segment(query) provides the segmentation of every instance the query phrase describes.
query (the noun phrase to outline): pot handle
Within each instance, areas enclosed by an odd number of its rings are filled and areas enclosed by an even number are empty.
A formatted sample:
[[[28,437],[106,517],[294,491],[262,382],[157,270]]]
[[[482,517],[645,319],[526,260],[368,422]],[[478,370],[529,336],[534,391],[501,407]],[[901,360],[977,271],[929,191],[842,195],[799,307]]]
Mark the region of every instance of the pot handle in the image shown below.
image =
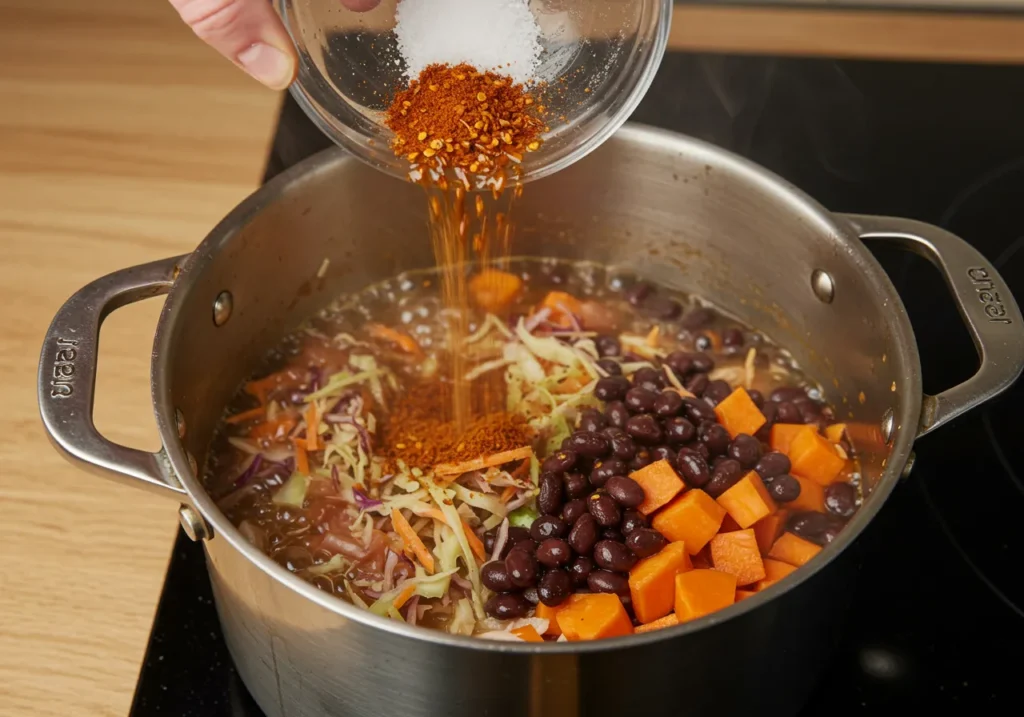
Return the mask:
[[[861,239],[886,240],[928,259],[943,275],[980,356],[980,368],[971,378],[934,396],[924,395],[918,436],[926,434],[970,409],[992,398],[1011,386],[1024,369],[1024,322],[1017,304],[999,273],[983,255],[961,238],[939,227],[912,219],[861,215],[845,215],[857,231]]]
[[[75,293],[59,310],[48,329],[42,348],[38,376],[38,397],[43,424],[54,446],[71,462],[92,472],[180,499],[186,494],[170,466],[165,452],[150,453],[116,444],[104,438],[92,423],[100,326],[107,316],[117,309],[140,300],[165,294],[169,291],[185,257],[181,256],[124,269],[96,280]]]

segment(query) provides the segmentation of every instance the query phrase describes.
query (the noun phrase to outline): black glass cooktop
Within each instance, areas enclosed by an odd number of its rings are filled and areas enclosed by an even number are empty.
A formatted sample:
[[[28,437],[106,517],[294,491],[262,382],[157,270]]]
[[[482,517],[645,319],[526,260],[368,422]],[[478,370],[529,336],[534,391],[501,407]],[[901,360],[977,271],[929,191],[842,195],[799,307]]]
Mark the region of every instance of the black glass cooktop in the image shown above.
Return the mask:
[[[701,137],[766,165],[834,210],[912,217],[945,226],[974,244],[998,267],[1018,299],[1024,300],[1024,92],[1024,67],[970,66],[670,54],[634,119]],[[1024,584],[1018,579],[1024,548],[1024,443],[1019,438],[1023,381],[1007,395],[917,442],[917,465],[860,540],[858,586],[841,644],[804,715],[836,715],[946,706],[958,713],[989,713],[1016,706],[1020,646],[1024,644]],[[253,717],[261,714],[235,673],[218,625],[200,546],[178,536],[131,712],[134,717],[156,714]],[[935,392],[968,377],[977,364],[975,352],[937,273],[923,260],[902,253],[878,255],[905,299],[920,345],[926,390]],[[267,171],[268,178],[329,144],[290,100],[285,103]]]

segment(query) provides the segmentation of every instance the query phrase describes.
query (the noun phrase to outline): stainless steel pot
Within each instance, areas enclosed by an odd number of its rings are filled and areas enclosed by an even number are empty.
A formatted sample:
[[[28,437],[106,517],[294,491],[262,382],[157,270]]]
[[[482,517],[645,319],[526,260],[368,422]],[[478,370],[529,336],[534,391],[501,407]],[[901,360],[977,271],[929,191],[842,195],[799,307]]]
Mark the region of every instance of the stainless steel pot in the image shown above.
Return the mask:
[[[719,149],[679,135],[627,126],[595,154],[557,175],[530,185],[516,210],[518,254],[584,258],[631,268],[655,281],[703,295],[786,346],[858,428],[869,499],[838,539],[791,579],[708,618],[650,634],[586,644],[513,644],[450,636],[377,618],[319,591],[278,566],[242,538],[208,497],[196,476],[223,406],[260,357],[282,334],[337,294],[433,261],[424,233],[425,203],[420,189],[396,182],[335,150],[319,154],[271,182],[236,208],[192,254],[115,272],[83,288],[63,306],[46,335],[38,376],[42,419],[57,448],[84,467],[156,490],[182,503],[181,520],[191,538],[203,541],[224,635],[244,682],[267,715],[452,715],[692,714],[788,713],[807,698],[840,624],[849,573],[832,565],[875,515],[910,460],[913,440],[1005,389],[1020,375],[1024,359],[1021,313],[995,269],[969,245],[940,228],[905,219],[831,214],[777,176]],[[155,455],[109,443],[91,421],[98,333],[103,318],[121,305],[167,293],[154,340],[151,395],[163,447]],[[900,297],[860,239],[884,240],[928,257],[943,272],[981,355],[980,370],[967,381],[936,396],[923,396],[916,342]]]

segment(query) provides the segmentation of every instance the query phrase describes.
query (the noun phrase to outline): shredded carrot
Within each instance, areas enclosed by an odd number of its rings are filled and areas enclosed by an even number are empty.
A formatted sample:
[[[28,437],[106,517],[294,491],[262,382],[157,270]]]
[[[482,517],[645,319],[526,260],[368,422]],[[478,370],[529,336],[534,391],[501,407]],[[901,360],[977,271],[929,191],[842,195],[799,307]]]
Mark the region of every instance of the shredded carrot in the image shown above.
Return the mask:
[[[390,515],[395,529],[401,538],[406,549],[411,551],[429,574],[434,574],[434,560],[432,555],[427,549],[425,545],[404,516],[398,509],[393,509]]]
[[[416,584],[407,584],[401,591],[395,599],[393,604],[396,610],[401,609],[408,601],[412,597],[416,590]]]
[[[417,342],[409,335],[401,331],[379,324],[369,324],[367,328],[370,335],[374,338],[381,340],[388,341],[395,344],[403,351],[413,356],[422,356],[422,350]]]
[[[264,417],[266,412],[266,408],[262,406],[245,411],[231,416],[225,419],[225,423],[230,424],[236,424]]]
[[[281,385],[283,376],[283,372],[279,372],[254,381],[248,382],[245,386],[245,391],[256,398],[261,404],[265,404],[269,393]]]
[[[518,479],[523,477],[529,472],[531,465],[531,461],[528,459],[524,460],[512,471],[510,475],[514,478]]]
[[[300,474],[310,476],[310,466],[307,452],[304,444],[306,443],[300,439],[293,439],[296,464],[296,471]]]
[[[438,464],[434,470],[435,475],[441,477],[449,476],[454,477],[469,472],[528,458],[532,455],[532,448],[528,446],[494,454],[484,457],[455,464]]]
[[[249,431],[248,436],[253,439],[258,440],[283,440],[293,430],[296,424],[296,420],[291,417],[286,417],[271,421],[266,421],[255,426]]]
[[[645,343],[648,347],[655,348],[658,346],[658,342],[660,335],[660,327],[656,324],[645,338]]]
[[[516,487],[511,485],[505,487],[500,497],[500,501],[504,504],[509,502],[516,492]]]
[[[312,451],[319,450],[319,435],[318,431],[319,423],[319,418],[315,403],[310,403],[305,413],[305,418],[307,427],[306,434],[306,439],[307,449]]]
[[[463,520],[462,525],[471,549],[475,556],[482,562],[486,562],[489,557],[483,543],[472,529]]]

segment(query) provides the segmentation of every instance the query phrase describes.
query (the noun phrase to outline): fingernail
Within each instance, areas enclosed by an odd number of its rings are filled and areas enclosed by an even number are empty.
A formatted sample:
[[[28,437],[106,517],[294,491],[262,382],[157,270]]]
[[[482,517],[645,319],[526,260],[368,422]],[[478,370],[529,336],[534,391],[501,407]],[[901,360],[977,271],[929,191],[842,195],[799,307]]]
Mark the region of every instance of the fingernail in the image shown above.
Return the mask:
[[[264,43],[256,43],[239,54],[238,59],[243,68],[252,76],[265,85],[273,89],[284,89],[290,84],[294,77],[294,64],[291,57],[277,48]]]

